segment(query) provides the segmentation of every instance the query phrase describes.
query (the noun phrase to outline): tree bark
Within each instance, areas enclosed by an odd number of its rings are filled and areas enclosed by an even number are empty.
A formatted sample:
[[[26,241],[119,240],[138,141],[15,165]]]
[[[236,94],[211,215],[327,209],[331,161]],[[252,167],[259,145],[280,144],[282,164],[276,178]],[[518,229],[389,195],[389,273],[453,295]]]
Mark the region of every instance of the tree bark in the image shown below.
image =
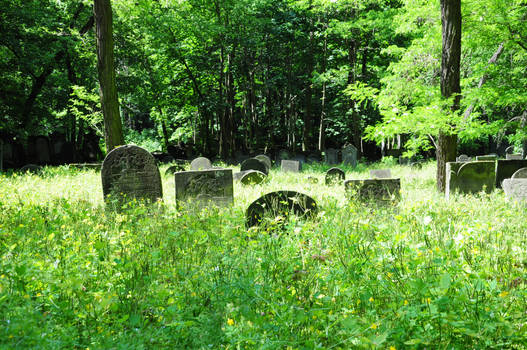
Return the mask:
[[[122,129],[122,124],[119,112],[119,104],[115,80],[114,51],[112,28],[112,10],[110,0],[94,0],[94,14],[96,26],[97,60],[98,75],[99,79],[101,104],[104,120],[106,150],[109,152],[116,147],[124,144],[124,139]]]

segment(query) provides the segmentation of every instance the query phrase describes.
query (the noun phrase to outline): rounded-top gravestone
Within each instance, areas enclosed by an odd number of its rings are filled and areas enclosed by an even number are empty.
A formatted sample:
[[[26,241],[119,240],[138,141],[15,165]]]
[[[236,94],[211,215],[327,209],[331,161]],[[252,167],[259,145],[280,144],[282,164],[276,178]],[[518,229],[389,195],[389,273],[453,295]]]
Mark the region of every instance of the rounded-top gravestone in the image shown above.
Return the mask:
[[[326,185],[332,185],[342,183],[345,179],[345,172],[339,168],[335,167],[333,167],[326,172],[325,181]]]
[[[523,179],[527,179],[527,168],[522,168],[518,170],[511,176],[511,178],[516,179],[522,178]]]
[[[265,180],[267,176],[265,173],[255,170],[250,170],[241,176],[240,181],[243,185],[249,185],[260,184]]]
[[[267,156],[262,154],[254,157],[254,158],[259,160],[265,164],[268,170],[270,170],[272,166],[272,162],[270,158]]]
[[[198,157],[191,162],[190,167],[191,170],[207,170],[212,168],[212,164],[210,160],[208,158],[202,157]]]
[[[153,202],[162,197],[162,186],[160,174],[155,158],[147,151],[135,145],[125,145],[116,148],[109,152],[104,160],[101,171],[102,184],[105,200],[110,201],[109,194],[114,199],[122,203],[133,198],[141,199]]]
[[[292,214],[303,217],[314,217],[318,211],[317,205],[313,198],[301,193],[293,191],[277,191],[266,194],[255,201],[248,207],[246,214],[246,226],[249,227],[255,226],[260,224],[264,217],[273,217],[282,216],[286,217]]]
[[[267,175],[269,171],[265,163],[255,158],[249,158],[241,163],[241,167],[240,169],[241,171],[252,170],[256,170],[261,172]]]

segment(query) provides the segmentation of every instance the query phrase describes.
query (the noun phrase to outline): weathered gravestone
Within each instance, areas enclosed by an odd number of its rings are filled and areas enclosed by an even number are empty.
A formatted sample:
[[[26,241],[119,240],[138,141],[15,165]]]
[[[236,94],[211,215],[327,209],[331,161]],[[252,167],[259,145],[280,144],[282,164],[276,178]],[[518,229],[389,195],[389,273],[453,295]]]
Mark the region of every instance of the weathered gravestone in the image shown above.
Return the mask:
[[[108,204],[115,199],[120,205],[134,198],[151,202],[162,199],[162,186],[160,173],[153,156],[147,151],[135,145],[125,145],[116,148],[109,152],[104,160],[101,171],[102,183],[104,197]]]
[[[456,162],[468,162],[472,161],[472,158],[466,155],[463,154],[457,157],[456,158]]]
[[[33,164],[28,164],[24,166],[19,170],[22,174],[23,173],[40,174],[41,173],[43,169],[41,166]]]
[[[342,170],[336,167],[330,169],[326,172],[325,179],[325,184],[328,185],[341,184],[345,179],[345,172]]]
[[[268,176],[264,173],[256,170],[249,170],[240,178],[240,182],[244,185],[248,185],[261,184],[267,177]]]
[[[293,191],[277,191],[266,194],[255,201],[248,207],[246,214],[246,226],[249,227],[259,225],[265,217],[269,217],[274,218],[279,217],[287,217],[292,214],[306,218],[312,218],[316,216],[318,209],[316,202],[310,197],[304,194]]]
[[[331,165],[335,165],[339,163],[339,156],[338,151],[337,149],[329,148],[325,150],[324,159],[325,163]]]
[[[506,154],[506,160],[523,160],[523,158],[522,154]]]
[[[284,172],[300,172],[302,168],[301,164],[299,161],[291,160],[282,160],[281,163],[281,171]]]
[[[211,169],[212,165],[211,161],[207,158],[203,157],[198,157],[193,160],[190,165],[190,169],[194,171],[200,170],[204,170]]]
[[[375,170],[370,170],[370,176],[374,178],[381,179],[388,179],[392,177],[390,169],[373,169]]]
[[[520,179],[524,178],[527,179],[527,167],[517,170],[511,177],[511,178],[516,179]]]
[[[254,157],[256,159],[262,162],[266,165],[268,171],[270,170],[272,166],[272,162],[270,158],[266,155],[261,154]]]
[[[527,178],[511,178],[503,180],[503,189],[507,197],[515,200],[522,201],[527,201]]]
[[[255,158],[249,158],[242,162],[240,167],[240,171],[255,170],[262,172],[268,176],[269,170],[265,163]]]
[[[348,144],[343,147],[341,151],[343,164],[351,166],[354,168],[358,165],[357,164],[358,151],[356,147],[350,144]]]
[[[353,180],[348,180],[344,182],[346,194],[349,199],[354,199],[362,201],[389,202],[400,200],[400,189],[401,191],[400,179],[393,179],[375,179]]]
[[[527,167],[527,160],[502,160],[496,160],[496,171],[495,169],[496,177],[496,184],[495,184],[497,188],[502,188],[502,181],[508,178],[511,178],[514,173],[518,170],[522,168]]]
[[[498,158],[498,156],[494,154],[488,154],[490,155],[486,155],[476,156],[476,161],[490,161],[497,160]]]
[[[199,207],[211,204],[219,206],[226,206],[233,203],[233,182],[232,169],[211,170],[193,171],[179,172],[175,174],[175,184],[176,202],[192,201],[192,203],[197,203]]]
[[[464,193],[477,193],[483,191],[489,193],[493,191],[495,187],[496,180],[495,161],[476,161],[474,162],[465,162],[461,163],[455,162],[448,162],[446,165],[446,199],[455,192]]]

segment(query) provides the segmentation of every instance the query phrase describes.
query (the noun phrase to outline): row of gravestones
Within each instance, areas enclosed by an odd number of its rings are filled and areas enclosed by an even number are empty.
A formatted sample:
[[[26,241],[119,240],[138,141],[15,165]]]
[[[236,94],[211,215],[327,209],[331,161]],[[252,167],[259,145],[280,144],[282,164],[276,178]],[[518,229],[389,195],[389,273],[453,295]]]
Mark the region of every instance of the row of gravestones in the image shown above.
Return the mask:
[[[101,172],[103,192],[105,200],[108,205],[115,205],[120,208],[132,199],[142,199],[152,203],[162,198],[162,186],[160,174],[155,160],[151,154],[138,146],[130,145],[124,145],[116,148],[109,152],[103,163]],[[191,164],[191,171],[179,171],[175,173],[175,189],[177,202],[192,202],[199,207],[211,202],[217,205],[230,205],[233,201],[233,178],[232,169],[213,168],[208,159],[201,157],[194,160]],[[316,203],[310,196],[293,191],[275,191],[267,194],[253,202],[249,207],[246,214],[247,225],[252,226],[258,223],[269,213],[273,216],[278,213],[282,214],[293,213],[301,216],[314,215],[318,211]],[[372,175],[381,178],[364,180],[349,180],[344,182],[346,190],[351,196],[384,200],[389,200],[400,197],[400,179],[391,179],[390,171],[373,171]],[[326,184],[332,184],[339,183],[345,179],[345,174],[341,169],[331,168],[326,175]],[[257,171],[264,174],[270,170],[266,166]],[[263,155],[260,162],[266,165],[267,159]],[[248,163],[244,163],[241,168],[246,168]]]

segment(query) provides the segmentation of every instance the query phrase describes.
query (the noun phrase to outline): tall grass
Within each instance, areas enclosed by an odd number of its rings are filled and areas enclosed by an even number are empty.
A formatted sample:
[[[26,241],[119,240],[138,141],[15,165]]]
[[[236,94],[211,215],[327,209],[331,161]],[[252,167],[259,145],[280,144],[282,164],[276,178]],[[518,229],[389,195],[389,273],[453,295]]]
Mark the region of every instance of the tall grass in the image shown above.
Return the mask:
[[[387,348],[524,348],[527,341],[526,285],[527,273],[525,205],[506,200],[501,192],[454,197],[447,201],[435,191],[435,168],[431,162],[419,170],[403,166],[392,166],[392,174],[402,180],[402,199],[397,205],[376,207],[346,200],[342,186],[324,186],[324,172],[329,166],[307,166],[302,174],[282,173],[273,169],[267,182],[254,186],[234,185],[234,206],[225,209],[211,208],[196,212],[175,208],[173,176],[163,176],[164,202],[150,207],[137,203],[120,214],[104,209],[99,172],[47,167],[42,175],[0,175],[0,346],[7,348],[292,348]],[[282,228],[245,229],[245,212],[249,204],[263,194],[280,189],[296,190],[314,197],[321,210],[315,221],[304,221],[293,218]],[[369,168],[361,164],[356,170],[346,169],[347,178],[367,178]],[[308,175],[320,179],[316,185],[307,181]]]

